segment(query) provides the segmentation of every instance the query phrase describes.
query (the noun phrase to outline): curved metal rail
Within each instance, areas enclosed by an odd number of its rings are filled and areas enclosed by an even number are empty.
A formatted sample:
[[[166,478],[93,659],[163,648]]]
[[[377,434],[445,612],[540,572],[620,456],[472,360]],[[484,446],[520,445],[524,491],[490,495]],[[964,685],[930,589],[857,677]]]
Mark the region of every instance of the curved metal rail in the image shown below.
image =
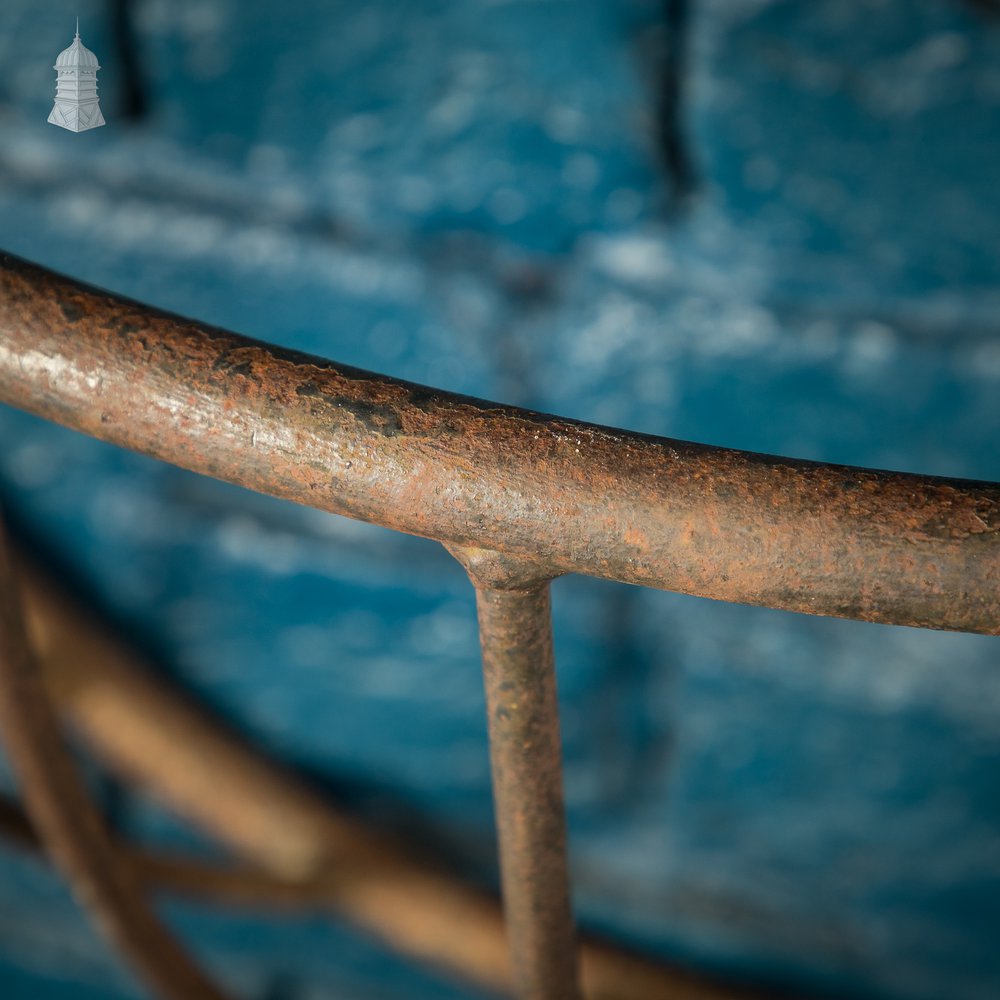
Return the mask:
[[[226,1000],[147,905],[141,886],[132,869],[121,861],[68,749],[63,744],[54,713],[28,643],[16,582],[7,547],[4,525],[0,521],[0,724],[12,761],[20,774],[28,809],[46,847],[103,930],[147,981],[166,996],[196,1000]]]
[[[477,589],[505,904],[515,989],[524,1000],[573,1000],[577,998],[575,944],[569,907],[548,587],[551,577],[574,572],[731,601],[887,623],[997,634],[1000,630],[1000,485],[777,458],[642,435],[477,400],[349,368],[192,322],[68,280],[16,258],[0,255],[0,400],[116,444],[265,493],[438,540],[463,563]],[[46,793],[28,797],[28,808],[58,792],[42,767],[31,780],[48,785]],[[79,865],[63,864],[69,878],[87,890]],[[4,616],[8,650],[18,648],[10,614]],[[148,969],[156,965],[141,949],[131,958]],[[13,718],[16,690],[11,686],[7,717]]]
[[[989,633],[1000,631],[1000,486],[779,458],[642,435],[485,402],[334,364],[172,316],[55,275],[9,256],[0,257],[0,400],[116,444],[265,493],[448,543],[520,554],[555,574],[574,572],[725,600],[886,623]]]

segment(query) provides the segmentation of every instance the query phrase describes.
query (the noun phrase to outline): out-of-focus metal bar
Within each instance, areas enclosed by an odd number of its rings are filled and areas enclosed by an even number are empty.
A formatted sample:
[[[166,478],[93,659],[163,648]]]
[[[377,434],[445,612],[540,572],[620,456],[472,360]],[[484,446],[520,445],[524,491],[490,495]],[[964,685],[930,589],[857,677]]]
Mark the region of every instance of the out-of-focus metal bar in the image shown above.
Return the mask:
[[[81,285],[9,256],[0,256],[0,401],[184,467],[301,503],[462,546],[474,545],[540,560],[557,572],[576,572],[726,600],[872,621],[996,634],[1000,629],[1000,486],[791,460],[646,436],[479,401],[348,368],[204,326]]]
[[[580,1000],[575,933],[570,899],[562,777],[562,760],[551,620],[550,580],[531,563],[480,550],[452,550],[466,567],[476,588],[504,913],[516,996],[522,1000]]]
[[[135,869],[136,875],[151,891],[158,890],[210,904],[261,908],[293,914],[329,907],[340,911],[343,879],[334,872],[322,872],[309,879],[290,881],[257,869],[137,847],[125,841],[116,845],[121,862]],[[663,997],[677,1000],[773,1000],[773,994],[708,979],[689,970],[671,968],[628,953],[602,940],[589,940],[581,950],[586,1000],[646,1000]],[[459,921],[448,934],[450,945],[448,968],[481,987],[504,993],[511,989],[509,973],[497,977],[480,951],[470,947],[463,922]],[[0,838],[32,852],[44,850],[25,814],[12,802],[0,796]],[[395,899],[386,901],[386,906],[407,905],[407,886],[400,885]],[[493,923],[492,936],[502,945],[503,934],[498,912]],[[792,996],[782,991],[783,1000],[793,1000]],[[414,906],[414,920],[420,917]]]
[[[119,776],[152,792],[160,802],[227,845],[231,850],[276,874],[291,879],[308,876],[324,864],[347,853],[356,869],[367,855],[373,867],[383,859],[371,832],[334,813],[322,798],[285,769],[249,749],[245,742],[163,681],[91,608],[86,608],[23,549],[15,546],[29,635],[41,665],[43,680],[53,701],[92,748]]]
[[[0,523],[0,727],[9,755],[18,773],[29,812],[50,855],[71,884],[80,903],[87,908],[129,963],[160,995],[171,1000],[224,1000],[225,995],[207,978],[146,904],[132,869],[120,863],[111,840],[64,745],[38,670],[30,653],[4,530]]]

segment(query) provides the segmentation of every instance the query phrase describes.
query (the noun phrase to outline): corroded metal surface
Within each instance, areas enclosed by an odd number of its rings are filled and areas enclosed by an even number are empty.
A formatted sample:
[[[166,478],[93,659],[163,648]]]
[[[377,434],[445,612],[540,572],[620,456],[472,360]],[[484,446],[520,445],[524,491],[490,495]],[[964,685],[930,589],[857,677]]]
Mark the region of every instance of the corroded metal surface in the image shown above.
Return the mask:
[[[224,1000],[225,995],[211,983],[146,903],[135,871],[119,859],[112,840],[88,796],[83,780],[63,742],[39,672],[28,645],[14,573],[0,523],[0,726],[7,751],[19,776],[26,805],[49,854],[71,884],[80,903],[87,908],[112,942],[158,995],[173,1000]]]
[[[183,320],[85,287],[8,256],[0,258],[0,400],[129,448],[276,496],[458,545],[477,545],[537,559],[557,572],[577,572],[726,600],[873,621],[990,633],[1000,632],[1000,487],[993,484],[891,473],[778,458],[645,436],[478,401],[352,369]]]
[[[522,566],[506,557],[478,550],[454,553],[466,566],[476,588],[505,919],[516,995],[521,1000],[580,1000],[574,928],[570,901],[562,780],[561,749],[551,622],[550,584],[530,562]]]

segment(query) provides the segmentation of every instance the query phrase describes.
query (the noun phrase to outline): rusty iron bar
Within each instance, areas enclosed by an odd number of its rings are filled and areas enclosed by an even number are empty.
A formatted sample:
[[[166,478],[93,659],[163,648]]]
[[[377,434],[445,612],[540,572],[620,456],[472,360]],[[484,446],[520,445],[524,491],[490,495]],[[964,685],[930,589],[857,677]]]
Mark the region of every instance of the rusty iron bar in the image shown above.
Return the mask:
[[[62,739],[39,669],[31,653],[21,611],[17,582],[3,527],[0,522],[0,727],[8,752],[20,780],[28,811],[51,857],[71,885],[78,900],[141,976],[162,996],[171,1000],[225,1000],[225,995],[206,976],[148,906],[134,871],[119,859],[113,841],[89,797],[83,781]]]
[[[562,782],[561,748],[551,620],[550,580],[534,562],[482,550],[453,548],[453,554],[465,566],[475,587],[480,633],[504,913],[516,996],[521,1000],[580,1000],[575,934],[570,897]]]
[[[528,590],[477,589],[495,810],[500,853],[503,905],[516,996],[524,1000],[580,1000],[574,928],[569,896],[558,718],[550,621],[549,586],[547,582]]]
[[[537,559],[557,572],[574,572],[736,602],[886,623],[996,634],[1000,631],[1000,485],[800,461],[647,436],[476,400],[349,368],[185,320],[91,288],[7,255],[0,257],[0,400],[116,444],[252,489],[458,546],[477,546]]]

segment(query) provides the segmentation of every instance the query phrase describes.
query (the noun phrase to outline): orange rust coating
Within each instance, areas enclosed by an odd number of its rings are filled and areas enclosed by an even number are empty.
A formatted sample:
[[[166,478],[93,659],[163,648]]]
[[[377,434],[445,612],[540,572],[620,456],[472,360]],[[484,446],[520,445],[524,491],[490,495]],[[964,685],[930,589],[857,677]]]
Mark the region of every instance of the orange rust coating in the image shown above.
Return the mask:
[[[1000,486],[991,484],[812,463],[651,437],[484,402],[349,368],[204,326],[78,284],[10,256],[0,256],[0,400],[119,445],[266,493],[460,546],[476,546],[533,558],[556,573],[575,572],[725,600],[872,621],[996,634],[1000,629]]]

